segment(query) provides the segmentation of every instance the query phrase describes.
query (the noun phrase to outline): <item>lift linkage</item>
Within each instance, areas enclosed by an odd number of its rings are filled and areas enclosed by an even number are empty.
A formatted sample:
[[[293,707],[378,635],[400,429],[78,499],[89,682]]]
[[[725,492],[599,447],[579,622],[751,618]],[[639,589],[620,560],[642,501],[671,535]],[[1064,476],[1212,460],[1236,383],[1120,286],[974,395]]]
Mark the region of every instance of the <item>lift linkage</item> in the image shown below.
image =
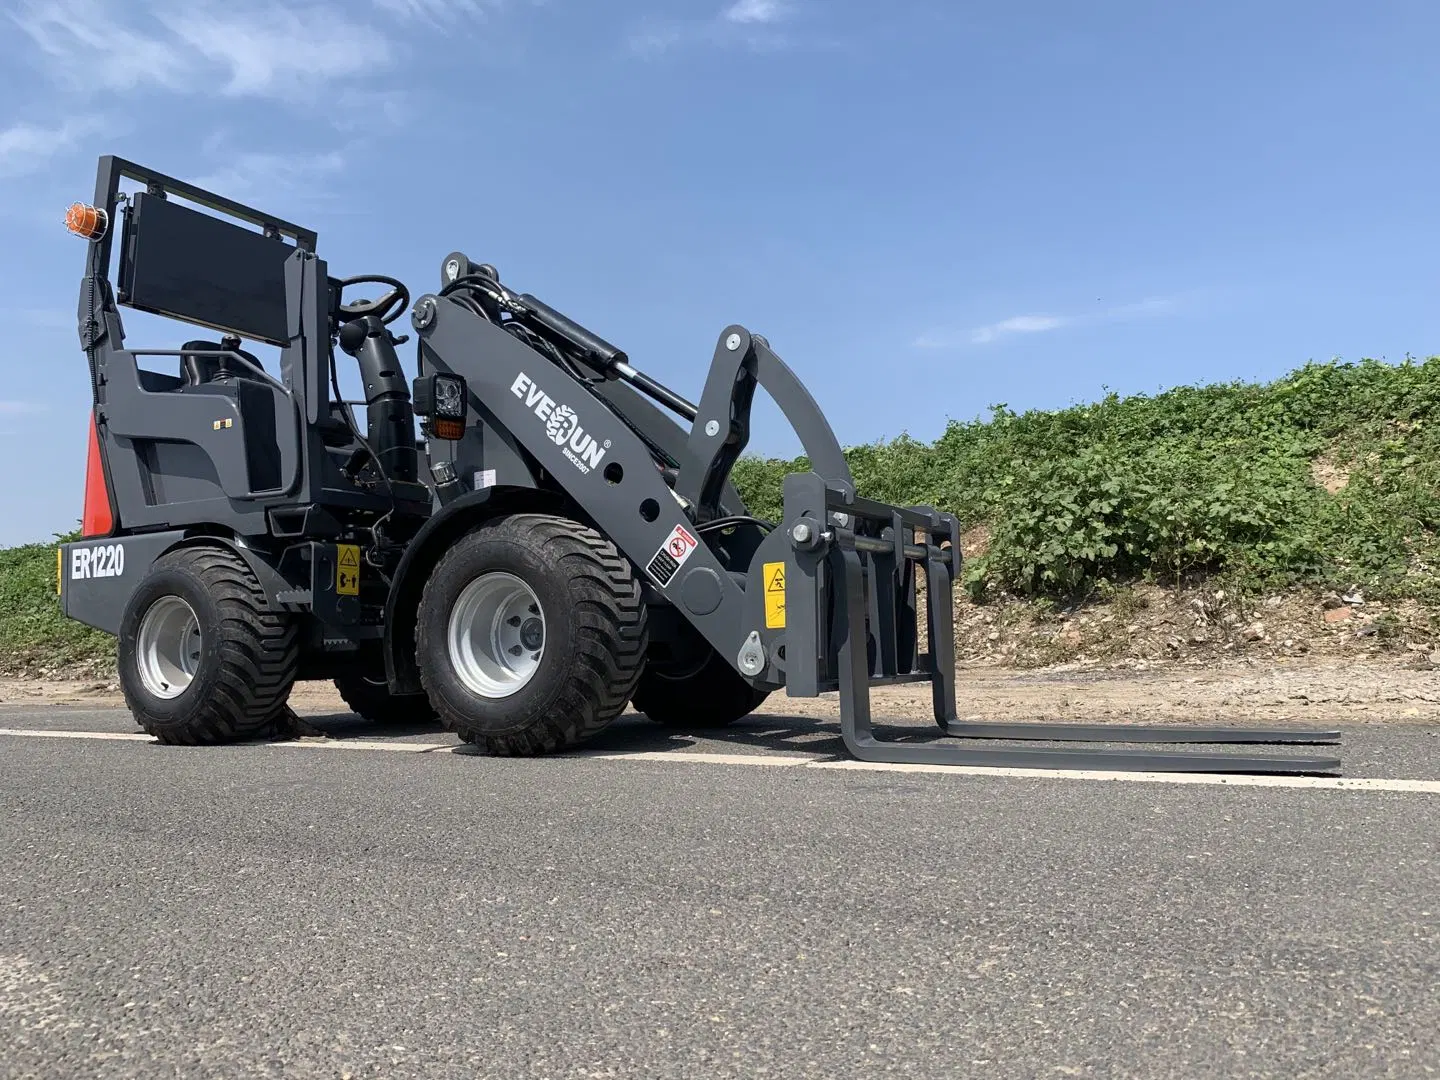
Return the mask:
[[[900,508],[857,497],[848,482],[835,483],[811,472],[789,474],[784,481],[784,524],[790,543],[786,568],[788,695],[803,697],[839,691],[843,744],[857,759],[868,762],[1109,771],[1312,774],[1338,771],[1341,762],[1333,757],[1260,755],[1230,751],[1201,752],[1097,747],[975,746],[974,741],[1183,744],[1336,744],[1339,731],[1103,724],[958,722],[956,700],[952,584],[961,568],[957,519],[928,507]],[[870,687],[930,681],[934,715],[943,739],[920,742],[884,742],[873,734]],[[917,574],[926,575],[928,652],[918,651]]]

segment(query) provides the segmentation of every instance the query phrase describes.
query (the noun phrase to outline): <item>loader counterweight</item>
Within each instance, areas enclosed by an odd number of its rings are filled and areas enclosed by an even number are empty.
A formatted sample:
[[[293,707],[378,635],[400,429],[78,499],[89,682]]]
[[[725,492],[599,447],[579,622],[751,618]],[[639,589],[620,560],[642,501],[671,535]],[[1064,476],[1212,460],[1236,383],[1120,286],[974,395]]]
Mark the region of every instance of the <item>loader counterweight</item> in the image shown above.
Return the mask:
[[[952,584],[961,570],[958,520],[933,508],[889,505],[857,492],[844,451],[812,395],[766,340],[737,322],[718,334],[698,404],[635,368],[625,350],[457,250],[443,258],[439,288],[414,300],[404,282],[384,275],[333,277],[313,231],[120,158],[100,158],[94,203],[71,212],[71,231],[87,245],[77,324],[93,387],[81,541],[61,547],[57,585],[65,614],[115,635],[122,687],[135,718],[162,742],[224,742],[285,729],[289,691],[298,680],[330,679],[353,710],[372,722],[435,722],[492,755],[540,754],[582,745],[632,706],[665,726],[719,727],[745,717],[781,689],[791,698],[838,694],[844,746],[860,760],[930,764],[1269,772],[1333,771],[1339,762],[1326,757],[1039,747],[1034,742],[1336,742],[1338,733],[962,723],[957,718]],[[810,468],[785,477],[782,521],[754,517],[731,478],[749,443],[752,400],[763,388],[796,432]],[[940,738],[935,744],[881,742],[870,721],[871,687],[928,681]],[[126,346],[122,305],[204,329],[175,349]],[[342,399],[337,364],[353,363],[364,398]],[[279,349],[278,372],[250,351],[259,344]],[[927,650],[921,651],[919,584],[924,581]],[[346,295],[365,284],[385,291],[371,300]],[[413,373],[397,350],[414,337]],[[393,325],[409,310],[411,335]]]

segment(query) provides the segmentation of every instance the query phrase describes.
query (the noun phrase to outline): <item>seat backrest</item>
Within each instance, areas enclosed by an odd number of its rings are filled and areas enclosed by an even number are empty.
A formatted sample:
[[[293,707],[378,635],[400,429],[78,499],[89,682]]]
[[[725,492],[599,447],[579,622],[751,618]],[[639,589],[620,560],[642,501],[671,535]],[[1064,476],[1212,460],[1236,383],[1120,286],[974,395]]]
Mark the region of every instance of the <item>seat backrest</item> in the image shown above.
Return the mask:
[[[230,356],[196,355],[199,353],[229,351],[237,354],[262,371],[263,366],[253,354],[239,347],[240,339],[227,336],[219,342],[198,339],[185,342],[181,347],[181,371],[184,384],[192,386],[213,381],[221,376],[228,375],[254,378],[254,372],[245,372],[245,366],[232,363]]]
[[[194,355],[197,352],[208,352],[219,351],[222,347],[219,342],[200,340],[190,340],[181,345],[181,376],[185,385],[193,386],[212,381],[217,378],[221,370],[220,364],[221,358],[217,356]]]

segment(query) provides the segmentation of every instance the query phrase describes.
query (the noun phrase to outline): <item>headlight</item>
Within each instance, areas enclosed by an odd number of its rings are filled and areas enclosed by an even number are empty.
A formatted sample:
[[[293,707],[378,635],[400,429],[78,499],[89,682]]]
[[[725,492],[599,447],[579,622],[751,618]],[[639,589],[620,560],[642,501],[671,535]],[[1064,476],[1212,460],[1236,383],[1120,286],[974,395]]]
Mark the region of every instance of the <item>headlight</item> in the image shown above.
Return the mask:
[[[468,391],[466,381],[462,376],[451,373],[438,373],[416,379],[413,388],[413,408],[417,415],[429,418],[427,432],[431,437],[443,440],[457,440],[463,438],[468,410]]]
[[[464,381],[457,376],[435,375],[433,416],[454,419],[463,418],[466,412],[464,399],[465,391]]]

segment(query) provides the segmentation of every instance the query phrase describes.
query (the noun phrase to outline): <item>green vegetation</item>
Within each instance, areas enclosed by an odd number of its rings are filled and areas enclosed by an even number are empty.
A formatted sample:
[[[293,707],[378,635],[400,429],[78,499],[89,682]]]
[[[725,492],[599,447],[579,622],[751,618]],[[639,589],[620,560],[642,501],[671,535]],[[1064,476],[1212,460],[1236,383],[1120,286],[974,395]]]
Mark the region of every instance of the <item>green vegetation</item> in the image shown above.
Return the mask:
[[[113,655],[113,638],[62,616],[56,593],[56,548],[54,544],[32,544],[10,549],[0,549],[0,673],[7,674],[35,672],[44,669],[55,669]],[[73,537],[57,537],[57,542],[63,542]]]
[[[1017,413],[999,404],[985,420],[952,423],[933,445],[906,438],[847,451],[860,491],[882,500],[937,505],[986,534],[983,554],[969,560],[963,584],[978,602],[1005,594],[1068,601],[1132,581],[1180,584],[1207,577],[1240,595],[1301,585],[1342,589],[1359,584],[1370,597],[1440,602],[1440,361],[1310,364],[1271,384],[1232,384],[1180,388],[1153,396],[1117,397],[1058,411]],[[111,639],[61,617],[54,594],[55,548],[41,544],[0,551],[0,671],[37,670],[110,655]],[[736,483],[757,514],[778,518],[782,475],[807,463],[747,458],[736,468]]]
[[[1140,580],[1172,585],[1210,575],[1243,592],[1299,585],[1364,586],[1372,595],[1440,600],[1440,547],[1434,530],[1440,515],[1440,360],[1310,364],[1269,385],[1239,383],[1179,388],[1153,396],[1117,397],[1058,411],[1017,413],[999,404],[987,420],[952,424],[930,446],[907,438],[848,451],[859,490],[879,499],[932,505],[956,513],[967,526],[986,525],[989,546],[967,566],[964,584],[976,600],[1004,593],[1069,600],[1102,586]],[[737,472],[737,486],[761,515],[778,515],[783,472],[806,465],[797,461],[746,461]]]

